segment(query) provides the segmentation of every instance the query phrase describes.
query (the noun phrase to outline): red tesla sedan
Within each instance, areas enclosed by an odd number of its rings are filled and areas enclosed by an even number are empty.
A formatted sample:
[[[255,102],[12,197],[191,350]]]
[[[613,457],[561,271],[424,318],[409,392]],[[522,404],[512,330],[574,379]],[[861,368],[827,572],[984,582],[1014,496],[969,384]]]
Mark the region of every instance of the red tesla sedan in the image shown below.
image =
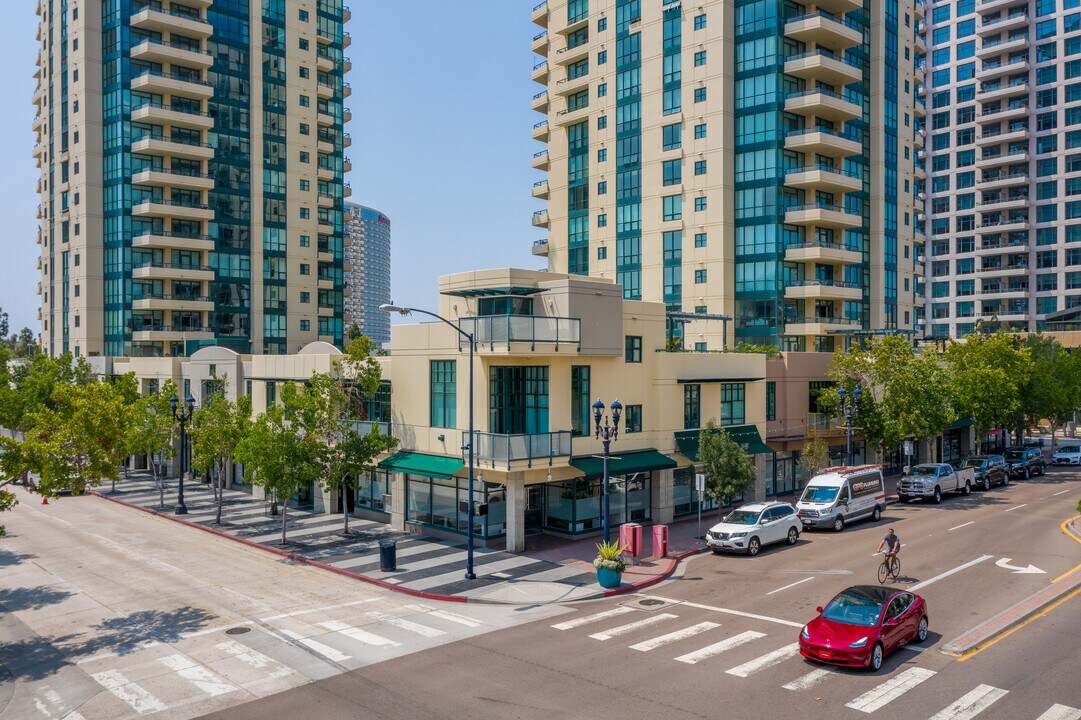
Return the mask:
[[[804,657],[820,662],[852,667],[863,667],[877,672],[881,667],[885,656],[911,641],[921,642],[926,639],[928,631],[928,614],[926,602],[921,596],[901,589],[881,586],[853,586],[842,591],[824,607],[816,608],[820,615],[803,627],[799,639],[800,652]]]

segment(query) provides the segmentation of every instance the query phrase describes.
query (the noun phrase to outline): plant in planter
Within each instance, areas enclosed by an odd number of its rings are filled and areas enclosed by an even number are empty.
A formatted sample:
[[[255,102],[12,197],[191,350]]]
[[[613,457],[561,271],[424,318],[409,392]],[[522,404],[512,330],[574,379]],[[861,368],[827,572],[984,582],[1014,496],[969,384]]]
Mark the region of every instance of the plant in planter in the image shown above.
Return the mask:
[[[604,588],[608,589],[620,587],[621,577],[625,569],[626,564],[622,554],[626,549],[627,545],[621,546],[614,542],[602,542],[597,544],[598,554],[593,563],[597,571],[598,583]]]

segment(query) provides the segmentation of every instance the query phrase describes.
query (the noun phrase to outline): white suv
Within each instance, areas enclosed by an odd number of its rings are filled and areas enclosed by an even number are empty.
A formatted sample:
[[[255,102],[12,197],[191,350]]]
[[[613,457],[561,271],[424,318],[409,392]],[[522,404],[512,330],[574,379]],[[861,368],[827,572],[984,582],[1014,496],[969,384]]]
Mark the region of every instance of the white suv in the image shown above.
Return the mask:
[[[796,543],[803,527],[794,507],[790,504],[777,502],[757,502],[747,504],[731,512],[719,523],[710,528],[706,535],[707,546],[716,554],[726,550],[746,553],[751,556],[757,555],[761,547],[772,543],[784,541],[791,545]]]
[[[1069,465],[1081,465],[1081,447],[1074,445],[1064,445],[1057,450],[1052,456],[1052,464],[1058,465],[1062,464]]]

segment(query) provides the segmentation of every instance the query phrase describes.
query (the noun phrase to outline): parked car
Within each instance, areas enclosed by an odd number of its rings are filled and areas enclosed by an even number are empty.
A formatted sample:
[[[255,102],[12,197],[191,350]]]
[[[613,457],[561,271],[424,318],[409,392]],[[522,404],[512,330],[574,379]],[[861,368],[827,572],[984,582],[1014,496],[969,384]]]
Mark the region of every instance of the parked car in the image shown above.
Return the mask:
[[[1081,465],[1081,446],[1073,445],[1063,445],[1052,455],[1052,463],[1056,465]]]
[[[924,599],[914,593],[886,586],[855,586],[843,590],[824,607],[817,607],[819,616],[804,626],[799,635],[800,653],[806,658],[820,662],[852,667],[863,667],[877,672],[881,667],[885,656],[911,641],[924,642],[928,633],[928,609]]]
[[[1045,463],[1042,452],[1037,448],[1030,448],[1026,449],[1008,449],[1004,455],[1011,477],[1027,479],[1034,475],[1045,475]]]
[[[863,518],[869,518],[876,523],[879,519],[885,507],[885,493],[881,467],[877,465],[833,468],[822,474],[816,476],[809,481],[796,505],[800,519],[805,527],[827,527],[839,532],[844,529],[846,523]]]
[[[772,543],[784,541],[791,545],[796,543],[803,527],[794,507],[788,503],[774,502],[757,502],[747,504],[731,512],[719,523],[710,528],[706,536],[707,545],[716,553],[727,551],[744,552],[751,556],[757,555],[761,547]]]
[[[1022,444],[1022,448],[1037,448],[1042,449],[1043,445],[1043,439],[1030,439],[1025,440]]]
[[[925,463],[907,469],[904,476],[897,486],[899,499],[904,503],[920,497],[931,500],[935,504],[940,504],[943,492],[959,492],[965,495],[969,494],[974,483],[974,468],[968,467],[955,468],[946,463]]]
[[[988,491],[992,485],[997,484],[1009,485],[1010,479],[1010,474],[1004,457],[1000,455],[975,455],[964,459],[957,466],[961,468],[972,468],[974,472],[974,485]]]

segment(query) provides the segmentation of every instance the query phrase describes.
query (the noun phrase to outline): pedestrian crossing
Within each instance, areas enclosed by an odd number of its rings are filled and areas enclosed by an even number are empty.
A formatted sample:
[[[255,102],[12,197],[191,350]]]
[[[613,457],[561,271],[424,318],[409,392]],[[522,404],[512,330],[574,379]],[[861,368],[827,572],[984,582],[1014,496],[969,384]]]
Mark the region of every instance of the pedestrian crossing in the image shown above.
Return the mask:
[[[721,622],[681,619],[679,603],[674,603],[660,609],[645,610],[627,605],[621,605],[602,611],[571,618],[551,625],[554,630],[581,632],[593,640],[606,641],[618,638],[628,643],[626,648],[665,660],[663,653],[669,651],[671,660],[689,665],[703,665],[710,672],[716,670],[736,679],[766,677],[765,683],[780,677],[782,689],[794,692],[814,691],[818,701],[831,681],[847,677],[845,688],[850,688],[852,679],[870,681],[874,686],[844,703],[845,707],[864,714],[872,714],[891,705],[898,706],[901,698],[939,674],[934,670],[920,666],[906,667],[887,677],[880,674],[865,674],[831,666],[814,667],[799,654],[799,643],[791,643],[792,631],[786,628],[781,636],[773,628],[766,632],[751,629],[735,631]],[[973,720],[1008,696],[1008,690],[981,683],[931,716],[928,720]],[[1054,703],[1035,720],[1081,720],[1081,709]]]

